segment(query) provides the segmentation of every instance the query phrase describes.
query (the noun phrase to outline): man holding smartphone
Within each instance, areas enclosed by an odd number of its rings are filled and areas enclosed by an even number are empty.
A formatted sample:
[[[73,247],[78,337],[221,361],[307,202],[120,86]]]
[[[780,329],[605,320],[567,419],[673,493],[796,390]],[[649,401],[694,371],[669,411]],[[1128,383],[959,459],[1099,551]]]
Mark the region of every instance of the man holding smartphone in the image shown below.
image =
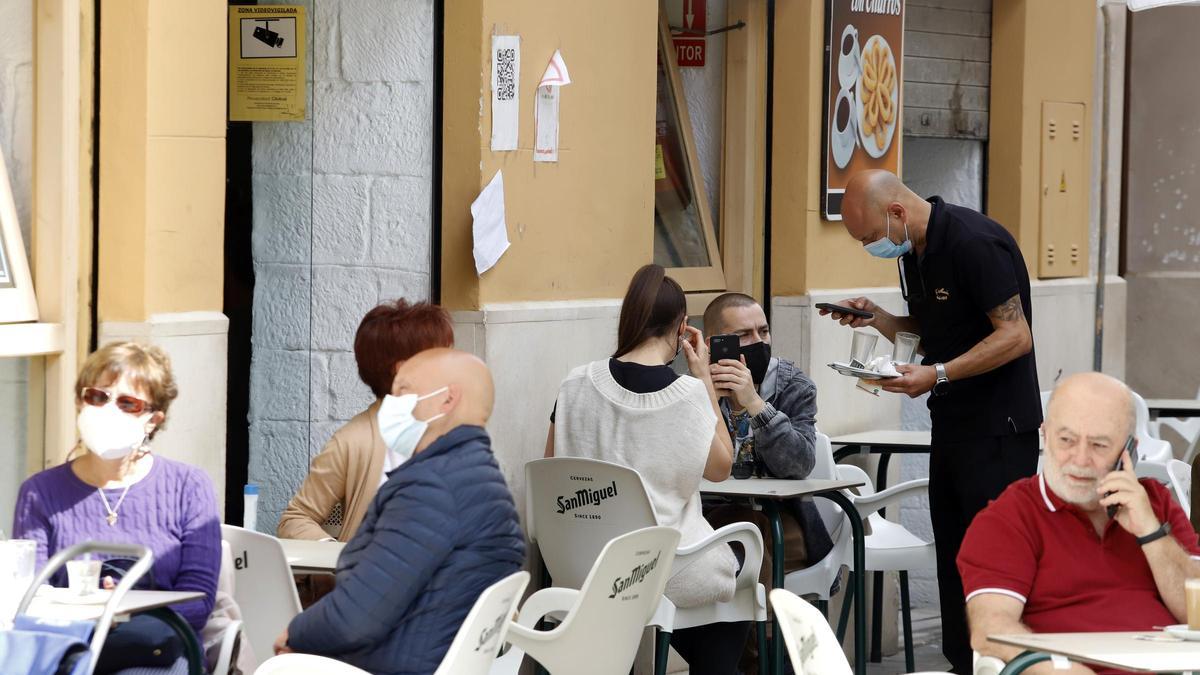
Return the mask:
[[[815,464],[816,427],[816,388],[811,379],[790,361],[772,356],[770,329],[763,308],[753,297],[740,293],[725,293],[714,299],[705,310],[704,325],[713,358],[710,370],[723,417],[734,445],[735,460],[751,457],[760,472],[770,477],[790,479],[807,479]],[[785,569],[799,569],[823,557],[832,547],[832,542],[814,505],[809,501],[795,500],[786,511],[784,521]],[[769,531],[765,517],[739,506],[709,515],[715,526],[746,520],[761,521],[768,552],[764,557],[763,570],[770,571]],[[769,584],[770,574],[763,573],[764,582]]]
[[[932,422],[929,496],[935,541],[945,655],[956,673],[971,673],[972,661],[961,580],[954,560],[972,518],[1013,481],[1036,473],[1039,429],[1042,417],[1031,329],[1032,320],[1028,271],[1018,246],[1005,227],[975,211],[933,198],[924,201],[887,170],[857,173],[848,184],[843,201],[843,225],[871,256],[899,259],[901,289],[911,314],[894,316],[863,296],[838,303],[874,314],[870,319],[822,309],[821,313],[852,327],[872,326],[894,343],[896,332],[918,333],[925,354],[921,365],[898,365],[902,376],[882,382],[884,390],[916,397],[932,391],[928,401]]]

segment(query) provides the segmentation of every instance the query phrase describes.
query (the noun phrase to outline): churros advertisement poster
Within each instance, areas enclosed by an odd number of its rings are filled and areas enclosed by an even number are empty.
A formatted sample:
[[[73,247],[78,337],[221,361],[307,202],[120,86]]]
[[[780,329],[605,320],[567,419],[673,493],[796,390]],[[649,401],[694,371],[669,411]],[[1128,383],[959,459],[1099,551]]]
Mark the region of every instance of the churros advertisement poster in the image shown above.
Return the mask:
[[[822,214],[828,220],[841,220],[841,204],[845,186],[853,174],[870,169],[885,169],[898,173],[899,148],[903,133],[901,109],[905,0],[827,0],[825,107],[823,118],[824,162],[822,173]]]

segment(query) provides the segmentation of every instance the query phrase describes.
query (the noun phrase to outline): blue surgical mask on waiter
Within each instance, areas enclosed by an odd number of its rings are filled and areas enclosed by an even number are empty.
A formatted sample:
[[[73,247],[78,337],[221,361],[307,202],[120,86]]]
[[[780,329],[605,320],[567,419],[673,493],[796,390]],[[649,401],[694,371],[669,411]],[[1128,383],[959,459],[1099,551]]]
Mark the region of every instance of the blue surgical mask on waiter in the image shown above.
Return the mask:
[[[897,258],[911,251],[912,247],[907,228],[907,222],[904,223],[905,239],[899,245],[890,239],[890,215],[885,209],[885,235],[880,239],[864,246],[865,251],[873,256],[883,258]]]

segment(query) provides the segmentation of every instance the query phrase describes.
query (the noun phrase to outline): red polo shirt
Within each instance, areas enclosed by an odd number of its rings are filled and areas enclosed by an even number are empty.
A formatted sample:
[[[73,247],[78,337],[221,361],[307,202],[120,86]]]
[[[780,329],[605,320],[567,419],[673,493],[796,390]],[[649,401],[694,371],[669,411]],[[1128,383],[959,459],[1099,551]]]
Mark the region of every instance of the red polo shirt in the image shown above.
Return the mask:
[[[1054,494],[1039,475],[1014,482],[999,497],[977,515],[966,534],[957,559],[967,600],[982,593],[997,593],[1014,597],[1025,603],[1022,621],[1035,632],[1151,631],[1152,626],[1178,623],[1161,600],[1149,565],[1135,537],[1111,519],[1100,538],[1085,513]],[[1153,480],[1143,479],[1154,513],[1160,521],[1171,523],[1171,534],[1190,555],[1200,555],[1198,537],[1184,513],[1165,487]]]

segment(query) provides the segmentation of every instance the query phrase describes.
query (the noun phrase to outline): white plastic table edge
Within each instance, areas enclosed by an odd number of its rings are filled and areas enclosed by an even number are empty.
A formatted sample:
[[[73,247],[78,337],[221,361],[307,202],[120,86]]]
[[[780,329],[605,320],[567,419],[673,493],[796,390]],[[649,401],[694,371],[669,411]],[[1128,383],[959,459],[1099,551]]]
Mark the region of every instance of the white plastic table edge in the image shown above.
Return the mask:
[[[863,486],[862,481],[852,481],[817,479],[796,480],[792,479],[757,478],[739,479],[730,478],[720,482],[702,480],[699,491],[705,494],[768,498],[789,498],[809,496],[851,488]]]
[[[114,613],[114,617],[122,617],[159,608],[190,601],[204,597],[204,593],[195,591],[130,590],[121,600]],[[39,590],[26,614],[41,618],[68,618],[82,620],[99,619],[105,608],[105,604],[91,604],[85,605],[57,602]],[[59,616],[45,612],[57,608],[67,608],[62,614],[71,617]]]
[[[1200,643],[1181,641],[1161,642],[1145,640],[1136,640],[1134,636],[1155,634],[1159,631],[1147,630],[1141,631],[1082,633],[1037,633],[1013,635],[989,635],[988,640],[996,643],[1019,647],[1031,651],[1065,656],[1085,663],[1139,672],[1188,671],[1200,671]],[[1108,660],[1114,654],[1107,654],[1103,657],[1085,653],[1081,650],[1068,650],[1056,647],[1055,640],[1065,638],[1082,638],[1113,646],[1114,650],[1127,643],[1129,647],[1135,647],[1145,655],[1171,657],[1177,655],[1181,658],[1191,656],[1196,660],[1185,664],[1153,664],[1149,667],[1140,667],[1135,663]]]

